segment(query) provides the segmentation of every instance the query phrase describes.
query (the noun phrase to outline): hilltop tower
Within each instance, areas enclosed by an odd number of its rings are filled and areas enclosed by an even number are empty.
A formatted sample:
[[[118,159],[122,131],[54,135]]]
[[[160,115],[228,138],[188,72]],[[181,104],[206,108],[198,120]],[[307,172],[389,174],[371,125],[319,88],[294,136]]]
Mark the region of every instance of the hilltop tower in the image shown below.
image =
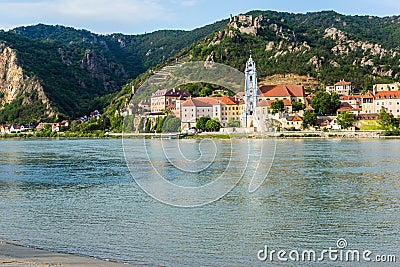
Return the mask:
[[[245,105],[243,110],[242,119],[242,127],[248,128],[251,127],[257,127],[254,124],[256,120],[256,109],[258,101],[257,73],[256,66],[250,54],[250,57],[246,65],[245,74],[245,94],[244,99]]]

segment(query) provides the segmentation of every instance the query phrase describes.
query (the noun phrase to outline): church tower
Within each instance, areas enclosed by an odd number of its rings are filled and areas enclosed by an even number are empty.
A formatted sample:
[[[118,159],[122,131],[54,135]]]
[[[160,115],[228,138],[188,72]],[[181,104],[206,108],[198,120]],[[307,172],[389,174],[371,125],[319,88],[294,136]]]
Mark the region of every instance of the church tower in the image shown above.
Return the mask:
[[[257,77],[257,72],[255,64],[250,54],[250,57],[246,65],[245,74],[245,93],[244,100],[245,104],[242,116],[242,127],[253,127],[257,125],[254,125],[256,115],[256,109],[258,100],[257,98],[258,94]]]

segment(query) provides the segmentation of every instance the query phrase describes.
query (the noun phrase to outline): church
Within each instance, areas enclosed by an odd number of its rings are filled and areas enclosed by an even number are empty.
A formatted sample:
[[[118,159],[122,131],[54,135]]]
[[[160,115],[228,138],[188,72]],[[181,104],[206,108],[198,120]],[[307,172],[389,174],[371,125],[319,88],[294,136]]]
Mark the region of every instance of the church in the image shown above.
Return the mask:
[[[303,85],[264,85],[259,88],[257,82],[257,69],[254,61],[251,56],[246,63],[245,76],[245,87],[243,99],[244,103],[243,111],[241,117],[241,127],[245,129],[248,132],[262,132],[268,130],[267,124],[269,116],[269,112],[271,104],[276,101],[281,100],[283,101],[285,114],[293,114],[293,110],[292,106],[293,102],[299,102],[306,106],[306,97]],[[274,119],[280,120],[279,116]]]
[[[245,75],[245,84],[244,105],[243,112],[241,118],[241,127],[256,132],[263,131],[265,119],[268,113],[268,108],[266,114],[262,114],[261,110],[256,108],[259,102],[258,96],[262,93],[259,90],[257,83],[257,71],[255,63],[250,54],[250,57],[246,64]]]

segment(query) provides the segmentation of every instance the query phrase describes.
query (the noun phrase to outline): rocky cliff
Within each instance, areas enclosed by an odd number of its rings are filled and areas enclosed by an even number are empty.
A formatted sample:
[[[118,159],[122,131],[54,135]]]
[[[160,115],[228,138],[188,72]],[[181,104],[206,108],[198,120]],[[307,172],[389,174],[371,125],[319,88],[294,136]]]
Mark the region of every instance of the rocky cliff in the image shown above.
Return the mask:
[[[16,51],[7,46],[3,43],[0,44],[0,108],[3,109],[6,105],[17,101],[21,102],[21,105],[30,105],[37,101],[44,106],[44,112],[43,116],[50,116],[54,115],[54,112],[39,80],[34,76],[30,77],[24,73],[22,67],[20,66],[18,57]]]

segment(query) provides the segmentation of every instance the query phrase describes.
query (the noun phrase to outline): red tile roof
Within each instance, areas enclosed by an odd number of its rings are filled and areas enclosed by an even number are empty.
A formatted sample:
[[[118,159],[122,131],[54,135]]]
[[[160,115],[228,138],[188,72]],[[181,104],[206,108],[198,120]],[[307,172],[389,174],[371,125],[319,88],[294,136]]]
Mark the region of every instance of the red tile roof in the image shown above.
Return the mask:
[[[173,88],[174,89],[165,89],[159,90],[157,91],[152,94],[152,97],[167,96],[183,97],[187,97],[191,95],[190,94],[188,91],[184,90],[177,89]]]
[[[362,98],[374,98],[374,94],[371,92],[369,91],[363,95],[362,94]]]
[[[212,98],[219,100],[221,104],[230,105],[236,105],[238,102],[238,100],[235,101],[235,98],[232,98],[225,96],[221,97],[214,97]]]
[[[396,99],[400,98],[400,91],[382,91],[375,94],[375,99]]]
[[[347,82],[343,80],[344,81],[341,81],[335,84],[335,86],[338,85],[351,85],[352,83],[351,82]]]
[[[182,106],[187,107],[187,106],[206,107],[211,107],[214,105],[218,104],[219,102],[216,98],[210,97],[199,97],[193,98],[189,97],[185,102],[183,102]]]
[[[268,97],[305,97],[305,93],[304,88],[302,85],[271,85],[267,86],[262,86],[259,88],[261,92],[261,96]]]
[[[271,106],[272,103],[276,101],[279,101],[277,100],[262,100],[257,103],[258,108],[259,107],[267,107]],[[292,106],[292,104],[290,100],[285,100],[287,99],[283,100],[284,106]]]

